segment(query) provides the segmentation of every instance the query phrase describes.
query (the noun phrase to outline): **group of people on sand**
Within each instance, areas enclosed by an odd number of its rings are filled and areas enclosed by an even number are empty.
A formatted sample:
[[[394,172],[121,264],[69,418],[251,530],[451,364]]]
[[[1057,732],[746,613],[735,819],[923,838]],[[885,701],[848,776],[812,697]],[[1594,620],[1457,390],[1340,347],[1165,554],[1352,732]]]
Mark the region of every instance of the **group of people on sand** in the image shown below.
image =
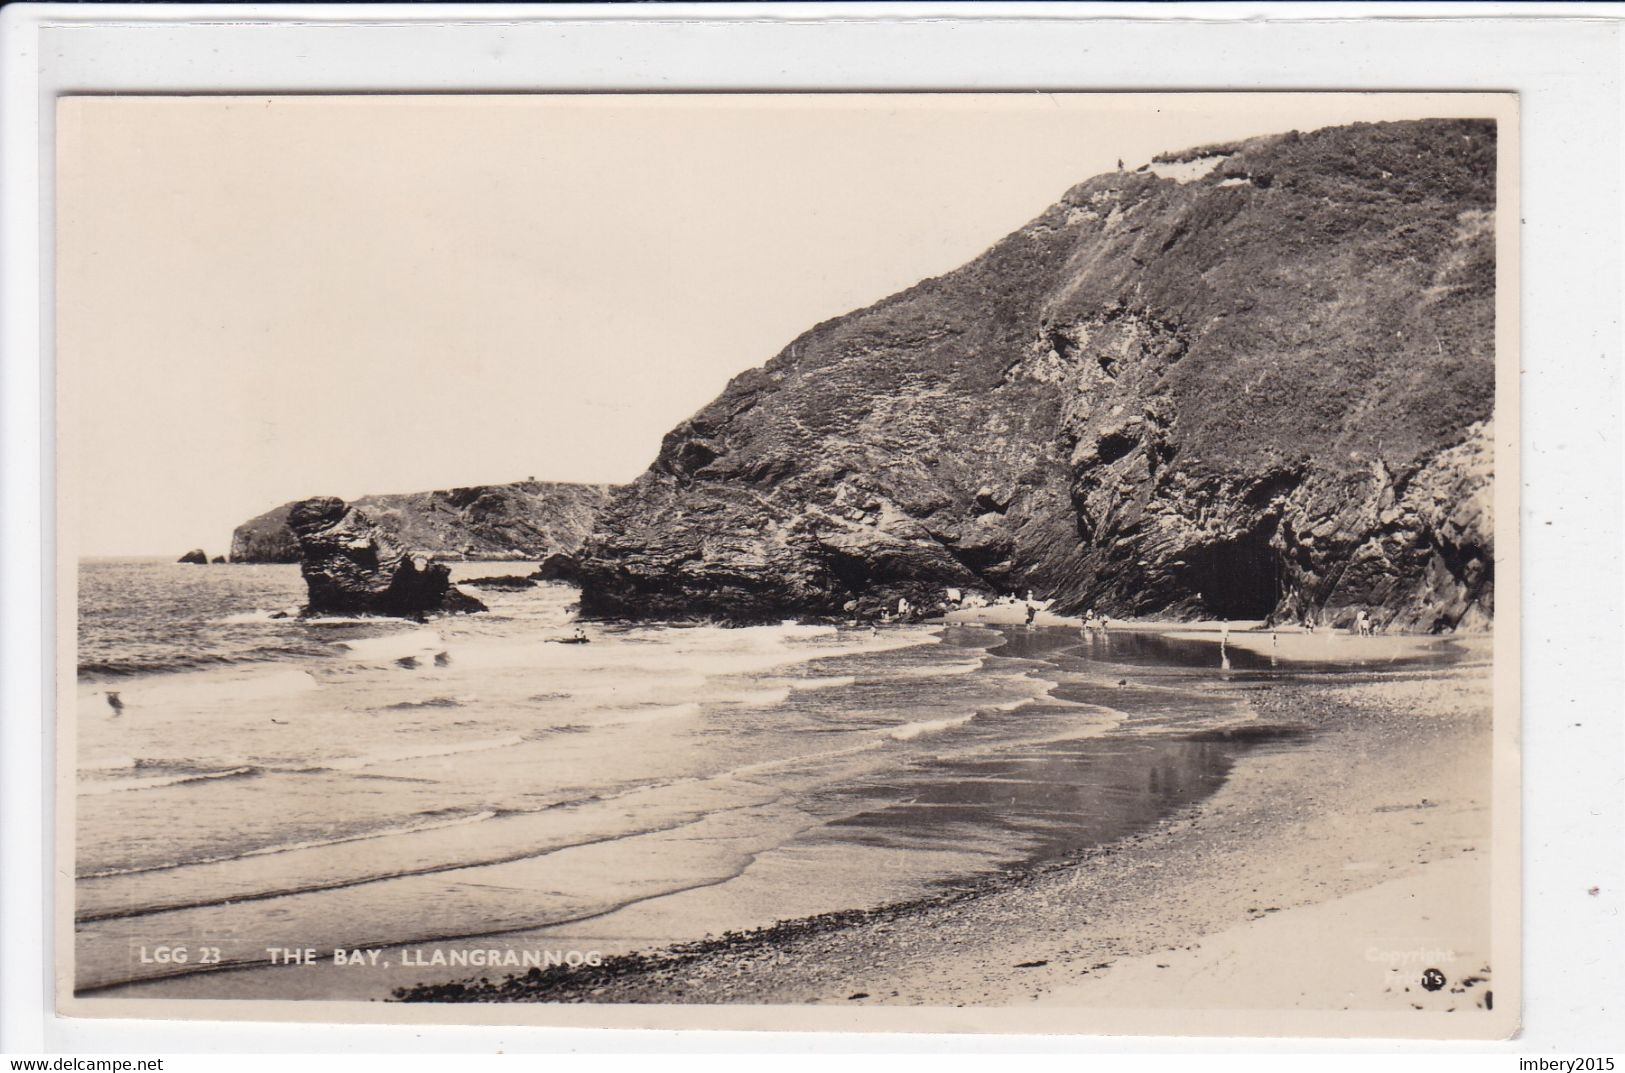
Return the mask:
[[[1366,609],[1361,608],[1357,610],[1354,620],[1348,627],[1350,631],[1361,637],[1370,637],[1378,632],[1379,628]],[[1300,621],[1300,626],[1305,633],[1312,634],[1316,632],[1318,624],[1314,613],[1310,611],[1304,614]],[[1230,632],[1230,621],[1224,618],[1221,622],[1221,645],[1228,643]],[[1272,621],[1269,625],[1272,645],[1278,644],[1278,626]]]
[[[1023,602],[1025,610],[1025,626],[1033,629],[1038,611],[1046,610],[1053,601],[1049,600],[1041,601],[1035,599],[1033,591],[1029,589]],[[1103,632],[1108,629],[1109,620],[1107,616],[1090,608],[1085,612],[1081,629],[1085,634],[1097,630]]]
[[[866,621],[884,624],[916,622],[933,615],[940,615],[954,610],[1001,606],[1019,607],[1023,610],[1025,626],[1034,627],[1038,613],[1047,609],[1053,601],[1038,599],[1030,588],[1024,596],[1006,595],[991,599],[980,593],[968,592],[955,588],[947,588],[935,605],[919,606],[905,596],[899,596],[895,605],[888,605],[876,616]],[[858,625],[863,619],[857,600],[851,600],[843,608],[851,617],[849,624]]]
[[[883,611],[877,620],[881,623],[906,623],[920,620],[926,613],[926,609],[918,608],[905,596],[899,596],[894,611]],[[1024,610],[1024,626],[1034,629],[1037,613],[1048,608],[1052,601],[1038,601],[1030,588],[1023,599],[1012,596],[1003,598],[997,602],[1020,605]],[[1085,635],[1094,631],[1106,632],[1109,627],[1109,617],[1090,607],[1084,614],[1081,629]],[[1357,611],[1351,630],[1361,637],[1373,636],[1379,630],[1367,610],[1362,608]],[[586,644],[591,640],[578,624],[570,636],[549,638],[556,643],[571,644]],[[957,590],[950,589],[941,610],[947,610],[950,605],[972,606],[955,598],[959,596]],[[1312,633],[1316,630],[1315,616],[1311,612],[1304,615],[1301,624],[1305,632]],[[1221,648],[1228,643],[1230,635],[1230,621],[1224,618],[1220,628]],[[109,694],[109,703],[116,711],[121,707],[116,694]],[[1278,644],[1277,630],[1272,623],[1270,629],[1272,646]],[[855,617],[849,624],[855,626],[860,623]],[[985,599],[973,606],[986,606]],[[848,610],[856,609],[849,605]]]
[[[1383,626],[1379,625],[1366,608],[1358,608],[1352,622],[1347,627],[1350,632],[1361,637],[1371,637],[1384,630]],[[1312,610],[1305,613],[1302,622],[1305,632],[1314,633],[1317,626],[1316,614]],[[1329,624],[1327,628],[1335,628]]]

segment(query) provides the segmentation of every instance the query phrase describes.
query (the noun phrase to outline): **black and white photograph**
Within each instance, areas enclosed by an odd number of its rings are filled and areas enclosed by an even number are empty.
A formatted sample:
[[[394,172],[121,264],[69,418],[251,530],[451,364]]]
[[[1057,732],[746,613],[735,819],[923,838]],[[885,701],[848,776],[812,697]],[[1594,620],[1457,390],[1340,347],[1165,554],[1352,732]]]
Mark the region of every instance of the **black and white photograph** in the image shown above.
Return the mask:
[[[1506,1038],[1519,1023],[1519,931],[1517,202],[1518,100],[1512,93],[927,93],[65,96],[56,105],[58,1008],[95,1017],[211,1017],[220,1004],[268,1019],[516,1024]]]

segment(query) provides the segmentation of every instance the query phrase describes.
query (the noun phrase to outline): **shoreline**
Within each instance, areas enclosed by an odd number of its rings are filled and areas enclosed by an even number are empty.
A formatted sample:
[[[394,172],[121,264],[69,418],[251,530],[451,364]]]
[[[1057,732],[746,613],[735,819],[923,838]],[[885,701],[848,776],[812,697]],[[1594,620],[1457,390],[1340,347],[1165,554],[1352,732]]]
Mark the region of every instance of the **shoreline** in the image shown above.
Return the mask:
[[[1325,628],[1311,632],[1296,624],[1270,628],[1264,620],[1221,620],[1203,619],[1177,622],[1146,619],[1111,620],[1107,633],[1155,633],[1174,639],[1222,645],[1289,663],[1350,664],[1379,663],[1416,657],[1442,645],[1456,645],[1470,653],[1488,655],[1492,637],[1491,632],[1438,635],[1422,633],[1384,633],[1362,637],[1349,631]],[[1025,609],[1018,604],[954,611],[936,621],[949,625],[984,625],[1018,627],[1024,625]],[[1082,617],[1041,611],[1036,615],[1033,627],[1063,627],[1084,630]]]
[[[1282,895],[1257,906],[1211,896],[1223,874],[1283,860],[1309,867],[1301,848],[1324,849],[1338,834],[1302,826],[1300,813],[1318,803],[1305,782],[1333,775],[1339,785],[1326,807],[1335,812],[1384,816],[1394,822],[1427,819],[1422,836],[1434,831],[1435,805],[1399,799],[1406,782],[1426,783],[1431,749],[1481,750],[1486,784],[1489,742],[1487,655],[1472,638],[1403,638],[1407,644],[1458,649],[1475,658],[1440,666],[1370,669],[1385,638],[1340,638],[1329,658],[1339,673],[1292,681],[1241,678],[1218,690],[1252,702],[1257,719],[1229,729],[1172,735],[1190,741],[1225,739],[1248,746],[1214,796],[1175,812],[1134,835],[1058,860],[958,881],[952,889],[874,908],[841,910],[678,944],[651,931],[639,946],[617,941],[602,947],[603,964],[547,969],[511,983],[470,987],[457,981],[480,971],[397,959],[393,970],[360,973],[377,1000],[402,991],[418,1001],[602,1003],[864,1003],[925,1006],[1030,1003],[1123,1006],[1136,994],[1143,1005],[1165,1007],[1170,968],[1191,978],[1183,992],[1196,995],[1195,980],[1230,978],[1188,947],[1208,947],[1226,964],[1269,936],[1251,937],[1254,922],[1269,920],[1269,931],[1308,913],[1299,929],[1325,933],[1340,901],[1397,880],[1411,885],[1385,895],[1375,919],[1397,919],[1396,907],[1469,880],[1430,881],[1394,830],[1369,847],[1374,860],[1339,865],[1347,874],[1294,883],[1276,876]],[[544,930],[546,947],[562,951],[599,949],[605,933],[554,925],[440,940],[436,948],[478,950],[494,939]],[[111,985],[110,997],[203,994],[214,972]],[[226,971],[248,996],[285,997],[288,974],[275,967],[233,966]],[[1143,623],[1122,632],[1155,632],[1219,644],[1218,629]],[[297,991],[310,998],[348,969],[328,966],[301,971]],[[1483,832],[1445,828],[1487,848],[1487,785],[1476,792]],[[1342,831],[1364,850],[1367,830],[1345,824]],[[1489,975],[1487,962],[1470,967],[1475,989]],[[513,970],[494,964],[484,971],[495,982]],[[1181,880],[1170,895],[1156,885],[1168,875]],[[1220,845],[1202,844],[1215,829],[1225,836]],[[1356,955],[1353,969],[1373,969]],[[1230,821],[1239,807],[1250,820]]]
[[[1474,660],[1455,667],[1385,674],[1381,680],[1262,683],[1246,687],[1260,721],[1248,734],[1259,741],[1212,796],[1135,835],[1032,870],[1001,873],[961,889],[876,909],[841,912],[606,958],[600,966],[536,971],[486,983],[440,979],[396,991],[399,999],[430,1002],[771,1003],[1165,1006],[1172,987],[1189,1009],[1233,1005],[1236,980],[1280,975],[1282,943],[1315,948],[1303,975],[1265,992],[1267,1007],[1463,1011],[1492,1005],[1487,926],[1462,926],[1456,901],[1488,903],[1490,710],[1488,677]],[[1410,979],[1423,968],[1404,959],[1437,949],[1451,952],[1445,989],[1429,994]],[[1414,935],[1360,935],[1404,923]]]

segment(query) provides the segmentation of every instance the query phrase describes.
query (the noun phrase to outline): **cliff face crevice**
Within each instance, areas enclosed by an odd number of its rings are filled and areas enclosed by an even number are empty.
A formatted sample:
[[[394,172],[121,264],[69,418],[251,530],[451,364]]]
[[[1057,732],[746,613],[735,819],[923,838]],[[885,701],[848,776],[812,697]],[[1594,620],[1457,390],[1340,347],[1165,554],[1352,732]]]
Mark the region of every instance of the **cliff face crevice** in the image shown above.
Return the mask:
[[[1490,122],[1441,120],[1356,126],[1277,136],[1169,158],[1180,179],[1150,168],[1095,177],[967,266],[810,330],[668,435],[652,468],[604,507],[584,548],[560,569],[583,586],[583,608],[594,615],[767,617],[872,610],[901,596],[929,606],[947,586],[991,593],[1033,590],[1068,611],[1095,608],[1117,615],[1349,618],[1359,606],[1398,626],[1481,625],[1492,612],[1491,459],[1495,128]]]

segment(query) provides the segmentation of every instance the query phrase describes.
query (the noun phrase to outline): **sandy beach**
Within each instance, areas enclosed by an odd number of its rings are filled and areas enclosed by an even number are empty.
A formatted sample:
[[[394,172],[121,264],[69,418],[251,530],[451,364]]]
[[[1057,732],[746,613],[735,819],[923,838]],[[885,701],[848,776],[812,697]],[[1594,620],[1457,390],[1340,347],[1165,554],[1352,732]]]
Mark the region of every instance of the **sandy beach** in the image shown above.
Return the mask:
[[[1142,833],[1034,872],[999,875],[968,889],[874,911],[834,914],[607,959],[601,966],[536,972],[482,984],[433,982],[401,993],[407,1000],[881,1004],[946,1006],[1035,1004],[1124,1009],[1143,1008],[1415,1011],[1469,1015],[1493,1006],[1492,966],[1488,959],[1489,810],[1491,735],[1487,637],[1456,640],[1468,657],[1454,668],[1359,673],[1361,663],[1385,661],[1396,646],[1442,643],[1428,638],[1326,639],[1325,635],[1290,635],[1299,658],[1323,661],[1337,651],[1346,672],[1306,681],[1259,683],[1249,697],[1258,720],[1231,733],[1255,742],[1217,793]],[[1442,987],[1423,987],[1425,969],[1439,969]],[[1265,632],[1247,638],[1248,647],[1271,641]]]

